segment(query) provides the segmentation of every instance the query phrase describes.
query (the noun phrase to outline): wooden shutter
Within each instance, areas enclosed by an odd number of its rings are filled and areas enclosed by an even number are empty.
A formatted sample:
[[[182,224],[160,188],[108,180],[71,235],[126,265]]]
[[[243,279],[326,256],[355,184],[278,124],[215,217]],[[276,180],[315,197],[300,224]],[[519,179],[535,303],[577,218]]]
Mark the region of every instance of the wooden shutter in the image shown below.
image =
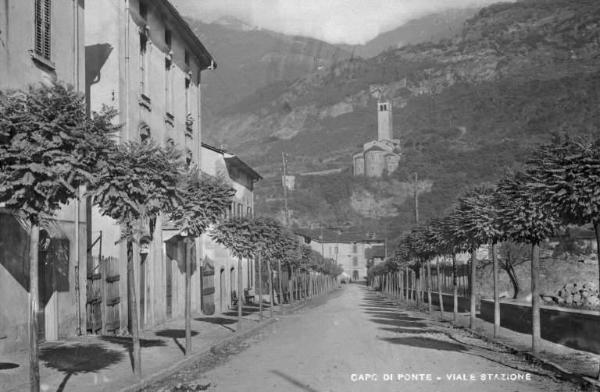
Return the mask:
[[[49,60],[51,56],[51,0],[35,0],[35,53],[44,58]]]

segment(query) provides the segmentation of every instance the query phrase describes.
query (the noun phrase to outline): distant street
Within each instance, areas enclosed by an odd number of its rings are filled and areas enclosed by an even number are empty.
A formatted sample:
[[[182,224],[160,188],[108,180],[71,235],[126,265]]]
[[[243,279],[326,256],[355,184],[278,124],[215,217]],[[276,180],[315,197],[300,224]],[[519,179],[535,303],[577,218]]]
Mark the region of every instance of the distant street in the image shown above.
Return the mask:
[[[333,294],[325,304],[309,307],[289,316],[284,316],[245,344],[246,348],[197,378],[198,384],[209,385],[208,390],[223,391],[416,391],[568,391],[574,387],[570,384],[564,384],[550,378],[547,373],[508,353],[497,351],[493,347],[460,331],[452,331],[444,325],[426,321],[416,313],[404,311],[361,285],[344,285],[343,289]],[[385,380],[386,374],[391,375],[392,380]]]

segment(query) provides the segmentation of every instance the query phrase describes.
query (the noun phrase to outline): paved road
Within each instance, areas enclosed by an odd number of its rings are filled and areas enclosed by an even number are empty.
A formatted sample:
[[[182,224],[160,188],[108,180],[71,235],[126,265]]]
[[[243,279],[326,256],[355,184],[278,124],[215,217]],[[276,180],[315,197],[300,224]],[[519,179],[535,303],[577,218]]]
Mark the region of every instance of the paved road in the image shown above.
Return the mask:
[[[200,376],[201,384],[210,384],[209,390],[238,392],[245,391],[320,391],[565,391],[572,390],[572,384],[565,384],[547,377],[544,372],[507,353],[495,352],[494,348],[461,332],[449,334],[449,329],[427,321],[418,313],[405,311],[362,286],[348,285],[332,296],[323,305],[307,308],[293,315],[285,316],[262,332],[246,349],[234,355],[226,362]],[[509,381],[504,378],[518,377],[522,380]],[[482,381],[482,377],[498,379]],[[390,374],[391,380],[385,380],[386,374]]]

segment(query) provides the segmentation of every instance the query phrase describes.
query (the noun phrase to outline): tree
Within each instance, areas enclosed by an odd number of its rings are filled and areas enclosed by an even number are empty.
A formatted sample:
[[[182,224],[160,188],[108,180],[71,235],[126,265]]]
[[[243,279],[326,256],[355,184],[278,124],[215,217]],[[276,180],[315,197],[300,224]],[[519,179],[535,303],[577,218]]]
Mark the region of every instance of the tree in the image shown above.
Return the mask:
[[[501,229],[505,232],[508,237],[515,241],[529,244],[531,248],[531,280],[532,302],[532,351],[537,354],[541,342],[540,331],[540,315],[539,278],[539,243],[555,233],[559,226],[559,222],[553,210],[543,203],[540,193],[535,189],[533,176],[526,172],[517,172],[516,174],[507,176],[498,183],[498,192],[503,196],[499,198],[499,220]]]
[[[527,245],[511,241],[504,241],[498,247],[498,259],[500,268],[505,270],[513,287],[513,299],[517,298],[520,292],[520,285],[518,277],[514,268],[514,266],[526,261],[529,250]]]
[[[37,334],[39,300],[38,277],[38,253],[40,225],[49,220],[68,202],[79,197],[79,188],[93,181],[99,169],[111,163],[109,156],[114,146],[109,137],[115,129],[110,122],[115,113],[107,108],[90,118],[86,114],[84,97],[70,87],[56,84],[51,86],[32,86],[26,91],[14,91],[0,92],[0,202],[28,223],[30,233],[29,256],[29,338],[30,386],[32,391],[39,391],[39,350]]]
[[[181,202],[170,211],[169,216],[173,224],[179,229],[182,236],[194,239],[198,238],[207,230],[210,225],[215,224],[219,220],[230,205],[235,194],[235,190],[230,186],[224,183],[222,179],[216,178],[203,173],[196,167],[190,167],[181,175],[179,186],[181,194]],[[191,256],[185,251],[185,319],[186,355],[191,354],[191,292],[190,288],[191,268]]]
[[[171,149],[164,149],[152,143],[127,142],[117,146],[110,157],[111,164],[102,168],[90,192],[101,213],[117,221],[121,226],[121,239],[125,241],[127,249],[128,305],[132,314],[131,325],[133,348],[134,373],[141,378],[141,354],[139,337],[138,314],[133,263],[133,246],[146,231],[142,226],[145,222],[149,224],[147,232],[152,236],[154,229],[154,223],[160,214],[169,212],[182,203],[182,195],[178,186],[181,164],[178,153]]]

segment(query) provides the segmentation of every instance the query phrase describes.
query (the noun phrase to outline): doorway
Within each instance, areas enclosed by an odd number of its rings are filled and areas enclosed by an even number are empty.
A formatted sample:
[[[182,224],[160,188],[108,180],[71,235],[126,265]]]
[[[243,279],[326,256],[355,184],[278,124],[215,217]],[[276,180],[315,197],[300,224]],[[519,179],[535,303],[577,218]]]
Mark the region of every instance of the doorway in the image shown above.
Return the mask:
[[[226,296],[226,287],[225,270],[221,268],[220,272],[219,283],[219,311],[222,313],[224,310],[224,303]]]

